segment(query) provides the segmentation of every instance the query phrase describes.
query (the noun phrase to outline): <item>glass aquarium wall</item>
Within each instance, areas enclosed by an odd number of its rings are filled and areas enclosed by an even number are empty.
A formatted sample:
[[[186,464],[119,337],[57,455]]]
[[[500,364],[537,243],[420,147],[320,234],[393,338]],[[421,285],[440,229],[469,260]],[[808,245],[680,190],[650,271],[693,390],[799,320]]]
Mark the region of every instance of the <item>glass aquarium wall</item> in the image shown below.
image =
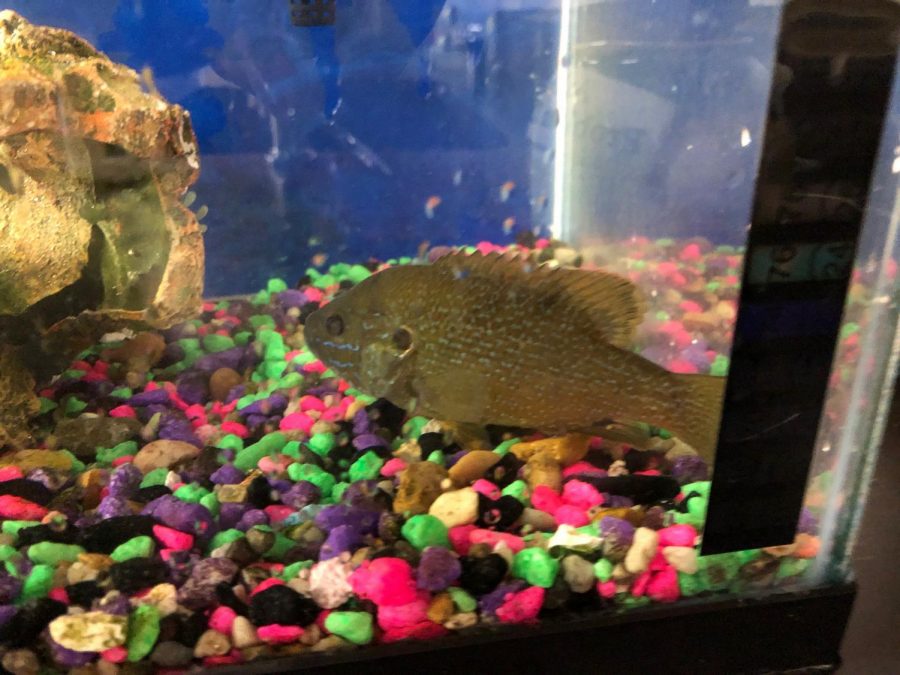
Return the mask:
[[[470,634],[587,612],[610,617],[635,607],[772,595],[847,580],[850,547],[871,473],[895,367],[898,96],[891,98],[809,479],[796,483],[797,509],[765,501],[742,522],[789,514],[787,537],[703,555],[711,494],[727,480],[716,483],[723,401],[742,343],[739,326],[752,221],[778,222],[764,207],[777,201],[799,167],[815,176],[816,163],[772,122],[804,96],[776,48],[784,5],[769,0],[400,0],[259,2],[255,0],[5,0],[0,15],[0,652],[4,667],[36,661],[63,670],[98,662],[147,661],[166,668],[243,664],[260,658]],[[804,183],[802,208],[858,216],[867,196]],[[849,59],[803,55],[839,90]],[[876,40],[860,62],[887,58]]]

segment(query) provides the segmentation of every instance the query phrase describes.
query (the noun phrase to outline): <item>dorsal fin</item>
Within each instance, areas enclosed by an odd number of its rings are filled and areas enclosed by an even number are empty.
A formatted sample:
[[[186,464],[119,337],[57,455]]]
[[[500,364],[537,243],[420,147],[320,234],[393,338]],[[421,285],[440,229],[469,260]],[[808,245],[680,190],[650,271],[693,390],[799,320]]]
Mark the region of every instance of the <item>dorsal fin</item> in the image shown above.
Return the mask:
[[[607,271],[556,267],[540,265],[513,255],[494,253],[467,253],[459,251],[439,258],[433,266],[453,271],[454,275],[476,274],[503,282],[526,284],[547,299],[544,306],[548,311],[556,308],[584,313],[595,327],[603,340],[621,348],[629,349],[633,346],[635,330],[642,320],[647,307],[638,288],[628,279]]]

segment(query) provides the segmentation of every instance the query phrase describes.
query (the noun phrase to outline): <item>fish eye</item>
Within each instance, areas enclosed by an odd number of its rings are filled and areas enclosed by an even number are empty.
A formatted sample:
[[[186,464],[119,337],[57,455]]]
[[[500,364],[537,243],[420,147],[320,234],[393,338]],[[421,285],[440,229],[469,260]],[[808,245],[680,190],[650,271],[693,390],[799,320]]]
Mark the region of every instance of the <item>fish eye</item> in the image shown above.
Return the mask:
[[[406,351],[412,346],[413,338],[412,334],[408,328],[400,327],[393,333],[392,338],[393,343],[398,350],[402,351]]]
[[[337,314],[335,314],[327,318],[325,324],[325,328],[328,334],[335,337],[341,335],[344,330],[344,322],[341,316]]]

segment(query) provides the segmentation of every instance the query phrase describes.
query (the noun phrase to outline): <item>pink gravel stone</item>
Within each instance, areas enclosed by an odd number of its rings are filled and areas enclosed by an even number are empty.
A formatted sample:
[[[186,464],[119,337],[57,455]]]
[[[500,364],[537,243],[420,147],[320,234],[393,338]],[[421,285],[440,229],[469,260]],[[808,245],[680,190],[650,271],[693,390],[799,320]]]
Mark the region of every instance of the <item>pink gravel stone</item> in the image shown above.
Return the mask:
[[[429,593],[421,591],[413,602],[402,605],[390,606],[379,606],[377,616],[377,624],[384,630],[411,626],[428,621],[427,612],[430,597]]]
[[[551,514],[554,514],[559,507],[562,506],[562,500],[559,494],[546,485],[538,485],[533,490],[531,496],[531,502],[533,507]]]
[[[249,433],[248,427],[236,421],[224,421],[219,425],[222,431],[228,434],[233,434],[241,438],[246,438]],[[223,410],[220,412],[216,412],[216,414],[228,414]]]
[[[285,505],[274,504],[265,507],[264,511],[268,515],[271,525],[275,525],[281,523],[295,512],[295,509]]]
[[[300,430],[309,435],[312,426],[316,422],[311,417],[301,412],[296,412],[285,416],[278,425],[281,430]]]
[[[501,498],[501,492],[498,486],[491,482],[483,478],[477,480],[472,484],[472,488],[477,492],[491,499],[495,500]]]
[[[227,636],[231,635],[232,625],[237,615],[235,611],[229,607],[225,606],[219,606],[210,614],[208,622],[208,627],[221,633]]]
[[[424,640],[434,639],[446,635],[450,632],[441,625],[430,621],[426,621],[416,625],[388,630],[383,633],[380,641],[383,643],[391,643],[407,639]]]
[[[245,661],[240,651],[233,648],[229,654],[205,657],[203,660],[203,667],[213,667],[238,663]],[[174,671],[180,673],[186,672],[183,670]]]
[[[688,361],[681,359],[674,359],[667,364],[667,367],[671,372],[683,374],[694,374],[699,372],[698,367],[694,364]]]
[[[493,548],[497,544],[502,541],[515,553],[524,549],[525,545],[523,538],[512,534],[483,529],[473,529],[468,537],[471,544],[478,544],[483,543],[487,544]]]
[[[604,499],[602,495],[593,485],[577,480],[571,480],[564,485],[562,495],[562,500],[569,505],[578,507],[585,510],[603,503]]]
[[[580,527],[591,522],[584,508],[567,504],[563,504],[553,514],[559,524],[569,525],[575,527]]]
[[[0,482],[23,478],[25,474],[16,466],[11,465],[9,466],[0,467]]]
[[[652,576],[646,586],[646,595],[655,601],[660,602],[675,602],[680,596],[680,590],[678,582],[678,578],[676,570],[669,565],[663,570],[652,573]]]
[[[330,408],[323,412],[319,419],[329,422],[334,422],[338,421],[343,420],[345,412],[341,407],[337,406]]]
[[[321,302],[325,294],[319,289],[314,287],[308,287],[303,291],[309,302]]]
[[[496,611],[497,618],[503,623],[525,623],[535,621],[543,603],[545,592],[544,588],[533,586],[519,592],[509,595],[504,602]]]
[[[293,458],[285,455],[282,455],[276,458],[269,456],[262,457],[257,464],[258,468],[265,473],[270,474],[280,474],[286,472],[288,466],[294,462]]]
[[[48,597],[52,599],[63,603],[67,605],[69,604],[69,598],[66,590],[62,587],[52,588],[48,593]]]
[[[696,262],[702,259],[702,252],[699,245],[695,243],[691,243],[683,247],[679,255],[680,259],[687,262]]]
[[[572,475],[585,474],[604,476],[606,475],[606,471],[595,466],[583,460],[563,469],[562,474],[564,478]]]
[[[31,501],[12,495],[0,495],[0,518],[16,520],[40,520],[48,513],[47,509]]]
[[[118,646],[105,650],[100,653],[102,659],[108,662],[117,664],[125,661],[128,654],[127,648],[123,646]]]
[[[400,458],[393,458],[384,464],[381,470],[381,475],[387,477],[392,477],[406,468],[407,464]]]
[[[659,540],[659,548],[663,548],[669,546],[674,546],[693,547],[696,541],[697,533],[693,526],[686,524],[677,524],[658,530]]]
[[[325,410],[326,407],[322,400],[315,396],[309,395],[305,395],[300,398],[299,402],[300,410],[304,412],[309,410],[313,410],[321,412]]]
[[[136,418],[136,412],[130,405],[124,404],[111,409],[108,414],[110,417],[121,418]]]
[[[661,471],[657,469],[648,469],[646,470],[633,472],[637,475],[641,475],[658,476],[662,475]]]
[[[284,581],[275,577],[271,577],[260,582],[250,593],[251,597],[273,586],[284,585]]]
[[[272,644],[283,644],[297,641],[303,635],[304,631],[302,627],[290,625],[271,624],[257,628],[257,634],[259,638],[265,642]]]
[[[167,548],[178,551],[189,550],[193,547],[194,541],[194,536],[162,525],[157,524],[152,527],[153,535]]]
[[[610,580],[611,581],[603,582],[601,581],[597,583],[597,590],[601,597],[609,599],[616,595],[616,586],[615,582]]]
[[[630,592],[633,596],[638,597],[645,595],[647,587],[650,582],[653,573],[648,570],[638,575],[631,584]]]
[[[472,532],[478,529],[474,524],[453,527],[448,530],[448,537],[455,552],[459,555],[467,555],[468,551],[471,546],[470,536]]]
[[[125,455],[127,456],[118,457],[112,461],[112,466],[115,467],[121,466],[121,465],[132,462],[134,457],[133,455]]]
[[[417,597],[416,584],[409,563],[401,558],[385,557],[369,561],[365,561],[351,574],[349,581],[355,593],[363,598],[371,600],[380,606],[384,605],[389,606],[403,605],[414,601]]]
[[[316,373],[320,374],[325,372],[327,368],[324,363],[319,360],[315,360],[303,366],[304,372],[311,373]]]

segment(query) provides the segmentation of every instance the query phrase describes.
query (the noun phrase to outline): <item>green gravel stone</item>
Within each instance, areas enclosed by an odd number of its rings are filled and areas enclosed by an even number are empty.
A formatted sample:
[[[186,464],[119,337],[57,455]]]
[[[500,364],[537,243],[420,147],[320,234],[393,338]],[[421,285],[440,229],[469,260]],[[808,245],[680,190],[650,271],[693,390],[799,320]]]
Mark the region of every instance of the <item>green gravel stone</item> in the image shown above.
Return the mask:
[[[215,493],[209,492],[198,501],[203,506],[214,516],[219,516],[220,504]]]
[[[81,473],[86,469],[86,465],[72,453],[69,450],[61,449],[56,451],[66,456],[70,460],[71,464],[70,472],[74,473]]]
[[[707,481],[699,481],[693,483],[685,484],[682,488],[682,493],[688,497],[686,505],[687,513],[674,512],[674,519],[677,524],[689,524],[699,529],[703,526],[706,517],[706,513],[711,482]],[[690,497],[691,493],[697,493],[699,496]]]
[[[282,432],[273,432],[266,435],[257,442],[239,451],[236,456],[234,462],[235,466],[243,471],[248,471],[256,467],[259,461],[267,455],[277,453],[282,449],[287,442],[287,438]]]
[[[201,344],[199,338],[182,338],[177,340],[177,344],[187,353],[202,353]]]
[[[287,363],[282,360],[276,361],[267,360],[262,363],[262,374],[268,379],[276,379],[282,376],[287,367]]]
[[[257,401],[260,397],[255,394],[249,394],[244,396],[237,399],[236,408],[239,411]]]
[[[48,398],[44,397],[39,397],[40,407],[38,414],[44,414],[53,410],[57,408],[58,404],[54,401]]]
[[[233,528],[218,532],[213,537],[209,545],[209,549],[211,550],[245,537],[244,533],[239,530]]]
[[[315,484],[323,495],[331,494],[336,482],[335,477],[320,467],[313,464],[293,463],[288,468],[288,475],[294,482],[298,482],[302,480],[308,481]]]
[[[222,449],[231,449],[237,451],[244,449],[244,442],[240,437],[234,434],[226,434],[215,443],[215,447]]]
[[[97,450],[96,457],[98,463],[105,464],[111,464],[117,459],[127,456],[131,456],[137,453],[138,449],[138,444],[134,441],[125,441],[111,448],[101,448]]]
[[[605,583],[611,579],[614,566],[607,558],[600,558],[593,566],[595,575],[598,580]]]
[[[109,396],[114,398],[123,399],[127,399],[133,397],[133,390],[128,387],[119,387],[110,392]]]
[[[205,335],[202,342],[204,349],[211,353],[218,353],[234,347],[235,346],[234,341],[231,337],[214,333]]]
[[[514,445],[521,442],[521,439],[517,438],[513,438],[502,442],[494,448],[494,452],[501,455],[504,455],[509,452],[510,448]]]
[[[261,327],[266,327],[275,328],[275,322],[273,317],[267,314],[261,314],[259,315],[254,315],[249,318],[250,325],[255,329],[259,329]]]
[[[72,544],[66,544],[51,542],[41,542],[28,547],[28,558],[33,562],[38,564],[55,565],[63,561],[70,562],[74,562],[80,554],[85,553],[85,549],[80,546]]]
[[[261,290],[255,294],[251,300],[251,304],[258,306],[268,304],[270,300],[270,295],[266,290]]]
[[[677,574],[678,578],[679,589],[682,596],[687,597],[693,596],[705,590],[702,582],[697,574],[690,575],[685,573],[680,572]]]
[[[0,547],[0,562],[5,562],[20,555],[16,548],[8,544],[2,544]]]
[[[345,639],[354,644],[361,645],[369,643],[373,638],[373,616],[367,612],[339,611],[331,611],[325,621],[325,629],[333,634]]]
[[[338,283],[339,283],[337,279],[330,274],[324,274],[313,280],[313,286],[314,286],[320,289],[325,289]]]
[[[442,450],[433,450],[428,456],[426,460],[444,467],[445,464],[445,456]]]
[[[530,490],[525,480],[517,479],[501,490],[501,495],[511,495],[521,502],[527,505],[530,497]]]
[[[410,517],[401,529],[402,536],[413,546],[420,551],[430,546],[450,547],[447,527],[436,517],[429,514],[421,514]]]
[[[321,379],[324,380],[337,377],[337,375],[335,371],[329,368],[322,372],[320,376]]]
[[[310,568],[313,564],[313,560],[306,560],[304,561],[298,561],[285,566],[280,576],[286,582],[290,581],[296,577],[304,569]],[[288,539],[293,543],[294,543],[294,540]]]
[[[335,433],[327,432],[317,433],[312,435],[307,444],[312,451],[323,457],[327,456],[336,445],[336,438]]]
[[[304,348],[300,350],[298,354],[294,356],[291,362],[295,364],[306,365],[315,361],[317,357],[309,350]]]
[[[142,535],[130,539],[124,542],[115,548],[109,556],[117,562],[121,562],[135,558],[147,558],[153,555],[155,547],[154,541],[150,536]]]
[[[281,454],[290,457],[294,459],[299,459],[301,451],[301,445],[299,441],[290,441],[281,449]]]
[[[45,597],[52,587],[53,580],[55,573],[55,567],[51,565],[41,563],[34,566],[24,581],[20,597],[23,601]]]
[[[0,531],[5,534],[17,537],[20,530],[29,527],[40,525],[41,521],[21,520],[5,520],[0,527]]]
[[[411,418],[405,422],[402,428],[402,433],[405,438],[410,439],[417,439],[422,433],[422,429],[429,421],[427,417],[419,416]]]
[[[277,532],[273,546],[262,556],[268,560],[279,561],[283,560],[287,551],[296,545],[295,541],[289,538],[280,532]]]
[[[87,403],[73,396],[71,396],[66,398],[64,406],[65,415],[74,417],[86,409]]]
[[[253,333],[249,331],[240,331],[234,334],[233,339],[237,346],[245,346],[249,343],[253,336]]]
[[[288,285],[283,279],[277,278],[273,278],[268,280],[266,290],[270,293],[279,293],[284,291],[288,289]]]
[[[512,575],[517,578],[523,579],[531,585],[546,588],[550,588],[553,584],[559,569],[559,562],[555,559],[544,549],[534,547],[524,549],[516,554],[513,562]]]
[[[723,376],[727,375],[729,369],[730,361],[728,357],[720,354],[715,357],[710,367],[710,375]]]
[[[365,405],[370,405],[378,399],[376,397],[362,393],[359,394],[354,397]]]
[[[63,378],[78,380],[86,374],[86,371],[78,369],[68,369],[63,372],[62,375]]]
[[[355,284],[361,282],[373,274],[364,266],[357,264],[351,266],[347,273],[347,278]]]
[[[860,328],[859,324],[852,322],[846,322],[840,329],[840,339],[845,339],[851,335],[855,333],[859,332]]]
[[[810,559],[798,558],[787,556],[781,559],[781,561],[775,576],[777,580],[801,576],[806,572],[810,564]]]
[[[344,491],[349,487],[349,483],[345,482],[337,482],[332,489],[330,493],[331,495],[331,499],[333,503],[338,503],[342,498]]]
[[[384,460],[373,451],[370,450],[353,462],[349,468],[349,477],[352,482],[363,480],[369,480],[377,478],[381,469],[384,464]]]
[[[303,381],[303,376],[297,372],[291,372],[281,377],[277,384],[277,389],[291,389],[302,386]]]
[[[190,503],[198,503],[202,498],[210,493],[208,490],[196,483],[189,483],[178,488],[173,494],[174,496],[182,501]]]
[[[620,601],[621,605],[626,608],[637,608],[646,606],[651,604],[652,601],[650,597],[644,596],[636,597],[629,594],[624,594],[624,597]]]
[[[143,478],[140,484],[140,488],[162,485],[164,484],[168,474],[168,469],[164,467],[159,467],[161,468],[154,469],[147,473]]]
[[[740,559],[732,552],[698,557],[698,571],[696,575],[703,590],[721,591],[727,590],[739,573],[741,565]]]
[[[463,589],[459,587],[450,587],[448,591],[453,601],[460,612],[473,612],[477,607],[477,602],[473,596]]]

